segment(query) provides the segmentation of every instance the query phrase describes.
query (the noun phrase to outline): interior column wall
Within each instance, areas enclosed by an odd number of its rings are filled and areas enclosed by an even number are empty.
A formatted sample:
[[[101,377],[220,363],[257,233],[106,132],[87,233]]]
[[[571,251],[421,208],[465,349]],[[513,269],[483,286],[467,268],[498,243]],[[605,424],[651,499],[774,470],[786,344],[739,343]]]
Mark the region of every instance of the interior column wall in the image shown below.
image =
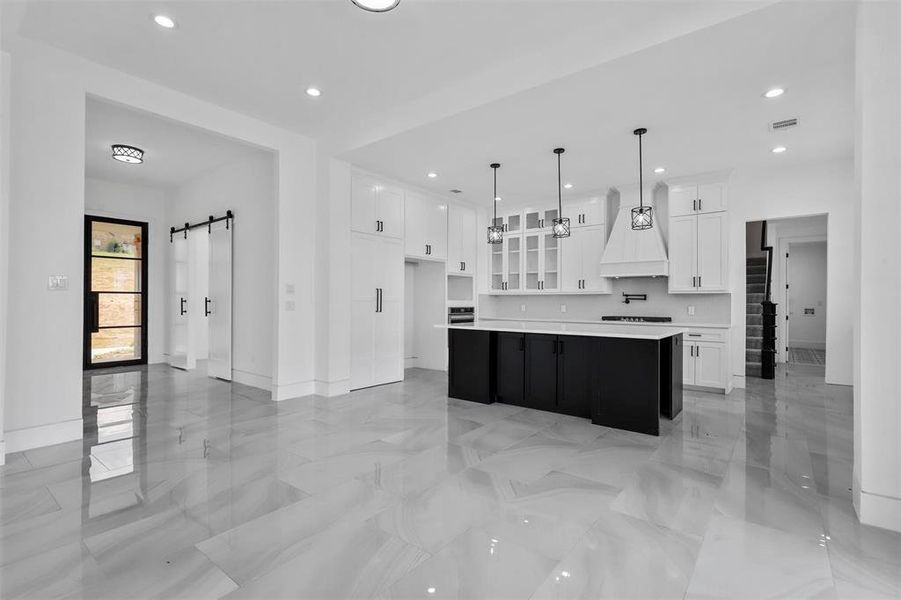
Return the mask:
[[[0,55],[0,465],[5,464],[4,408],[5,402],[5,373],[6,363],[8,271],[9,195],[9,148],[10,104],[10,55],[2,51]]]
[[[859,195],[859,242],[855,272],[858,276],[855,289],[859,290],[858,323],[855,347],[854,441],[855,445],[853,478],[854,504],[862,522],[901,531],[901,415],[901,314],[898,309],[901,297],[901,242],[898,232],[901,227],[901,4],[860,2],[857,7],[856,88],[856,129],[855,150],[857,191]]]

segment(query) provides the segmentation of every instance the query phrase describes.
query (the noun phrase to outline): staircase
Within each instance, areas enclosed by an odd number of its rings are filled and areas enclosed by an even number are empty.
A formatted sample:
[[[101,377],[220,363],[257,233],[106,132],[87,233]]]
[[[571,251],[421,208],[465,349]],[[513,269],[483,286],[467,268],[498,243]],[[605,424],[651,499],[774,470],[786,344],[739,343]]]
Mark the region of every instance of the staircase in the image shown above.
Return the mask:
[[[762,373],[763,325],[763,307],[762,303],[765,299],[767,270],[767,257],[749,257],[746,261],[746,302],[747,306],[746,327],[746,376],[761,377]]]

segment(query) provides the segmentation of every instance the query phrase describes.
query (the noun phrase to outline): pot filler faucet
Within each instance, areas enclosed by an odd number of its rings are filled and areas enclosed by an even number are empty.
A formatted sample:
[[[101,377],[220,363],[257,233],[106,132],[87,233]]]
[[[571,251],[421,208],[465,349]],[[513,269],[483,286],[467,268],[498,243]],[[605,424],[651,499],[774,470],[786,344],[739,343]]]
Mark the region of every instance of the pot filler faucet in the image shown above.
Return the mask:
[[[628,304],[632,301],[647,301],[647,294],[630,294],[624,292],[623,295],[624,298],[623,303]]]

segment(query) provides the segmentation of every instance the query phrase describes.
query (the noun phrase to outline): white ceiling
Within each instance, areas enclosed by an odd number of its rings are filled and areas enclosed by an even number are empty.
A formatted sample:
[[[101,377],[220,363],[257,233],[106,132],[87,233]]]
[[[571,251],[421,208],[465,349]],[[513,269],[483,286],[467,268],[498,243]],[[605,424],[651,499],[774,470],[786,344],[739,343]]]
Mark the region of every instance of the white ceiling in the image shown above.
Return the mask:
[[[20,35],[52,45],[107,65],[321,139],[336,149],[352,148],[503,97],[755,9],[772,0],[587,1],[583,0],[404,0],[396,10],[381,15],[360,10],[348,0],[259,0],[243,1],[127,0],[87,1],[79,0],[19,2],[4,0],[2,38],[7,44]],[[174,30],[165,30],[152,23],[153,14],[168,13],[178,22]],[[322,97],[313,100],[304,91],[312,84],[322,89]]]
[[[89,97],[86,104],[86,136],[85,159],[87,176],[118,182],[166,187],[178,186],[218,167],[245,159],[254,154],[265,152],[229,138],[141,111]],[[110,145],[120,143],[142,148],[145,152],[143,164],[127,164],[112,159]]]
[[[748,166],[786,165],[851,155],[853,146],[853,101],[854,5],[849,3],[782,3],[739,18],[380,141],[345,154],[350,161],[377,172],[439,191],[459,187],[470,201],[491,203],[491,162],[500,162],[498,194],[507,202],[515,204],[556,200],[555,146],[564,146],[563,178],[575,186],[564,194],[573,196],[638,181],[638,147],[632,130],[642,125],[650,130],[644,138],[645,181]],[[769,132],[768,122],[800,116],[800,127],[780,133]],[[781,98],[767,100],[761,94],[775,85],[788,90]],[[775,145],[785,145],[789,150],[777,156],[769,152]],[[656,177],[652,171],[655,166],[666,166],[666,175]],[[428,170],[440,173],[438,179],[426,179]]]

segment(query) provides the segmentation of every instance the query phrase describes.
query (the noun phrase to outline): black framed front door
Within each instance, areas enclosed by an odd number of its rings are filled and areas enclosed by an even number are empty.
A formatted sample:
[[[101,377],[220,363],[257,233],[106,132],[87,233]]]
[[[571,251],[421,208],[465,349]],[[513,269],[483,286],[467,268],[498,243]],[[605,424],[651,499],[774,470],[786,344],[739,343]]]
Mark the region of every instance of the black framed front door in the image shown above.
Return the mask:
[[[115,366],[147,364],[147,287],[148,259],[147,255],[148,223],[85,215],[84,340],[83,365],[85,369]]]

